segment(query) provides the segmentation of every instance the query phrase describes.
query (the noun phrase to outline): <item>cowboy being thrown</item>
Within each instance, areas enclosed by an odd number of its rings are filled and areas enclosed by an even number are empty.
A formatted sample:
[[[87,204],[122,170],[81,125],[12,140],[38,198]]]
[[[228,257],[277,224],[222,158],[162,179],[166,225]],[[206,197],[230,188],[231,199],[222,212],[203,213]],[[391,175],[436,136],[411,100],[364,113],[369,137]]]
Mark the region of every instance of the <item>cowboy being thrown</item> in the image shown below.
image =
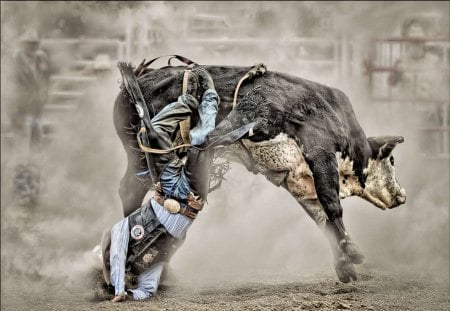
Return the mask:
[[[114,288],[115,297],[111,301],[116,302],[124,301],[129,296],[136,300],[142,300],[153,296],[157,291],[161,276],[165,265],[184,240],[188,229],[203,206],[209,190],[210,171],[213,155],[213,145],[221,145],[230,144],[245,135],[255,124],[247,124],[240,129],[217,139],[206,148],[198,148],[210,142],[210,133],[214,130],[219,98],[210,75],[204,68],[199,67],[191,71],[198,76],[198,86],[204,91],[200,105],[195,96],[197,85],[190,85],[191,94],[180,95],[177,101],[168,105],[152,118],[148,138],[150,147],[161,150],[167,150],[172,148],[174,135],[180,123],[188,118],[197,110],[199,115],[199,120],[195,127],[191,129],[189,135],[191,146],[185,153],[172,152],[152,155],[154,168],[158,177],[153,197],[130,215],[115,224],[102,241],[105,281]],[[138,276],[136,289],[126,288],[126,278],[127,272]]]

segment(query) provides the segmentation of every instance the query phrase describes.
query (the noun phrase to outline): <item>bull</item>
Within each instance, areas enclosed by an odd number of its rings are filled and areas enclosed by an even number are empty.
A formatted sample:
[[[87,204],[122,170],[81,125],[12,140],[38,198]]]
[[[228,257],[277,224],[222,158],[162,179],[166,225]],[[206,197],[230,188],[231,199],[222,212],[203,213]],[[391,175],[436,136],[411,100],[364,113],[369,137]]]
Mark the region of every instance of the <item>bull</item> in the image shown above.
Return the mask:
[[[220,100],[216,129],[210,135],[222,135],[253,121],[257,124],[251,133],[225,148],[231,159],[244,165],[250,172],[263,174],[270,182],[287,190],[326,234],[333,252],[336,273],[340,281],[345,283],[358,279],[354,265],[362,263],[364,256],[346,231],[342,218],[343,212],[340,199],[357,195],[383,210],[393,208],[406,202],[406,193],[396,179],[392,152],[395,146],[405,140],[400,136],[367,137],[357,120],[348,97],[340,90],[284,73],[269,71],[243,84],[238,93],[236,109],[232,107],[235,88],[239,80],[252,68],[231,66],[202,66],[212,75]],[[121,89],[114,106],[114,124],[127,155],[128,163],[126,171],[120,183],[119,192],[123,206],[124,216],[128,215],[138,207],[146,193],[154,183],[148,176],[144,179],[138,175],[147,168],[144,154],[139,148],[136,138],[137,129],[140,119],[125,90]],[[144,69],[137,78],[152,118],[166,105],[177,100],[183,84],[184,66],[169,66],[158,69]]]

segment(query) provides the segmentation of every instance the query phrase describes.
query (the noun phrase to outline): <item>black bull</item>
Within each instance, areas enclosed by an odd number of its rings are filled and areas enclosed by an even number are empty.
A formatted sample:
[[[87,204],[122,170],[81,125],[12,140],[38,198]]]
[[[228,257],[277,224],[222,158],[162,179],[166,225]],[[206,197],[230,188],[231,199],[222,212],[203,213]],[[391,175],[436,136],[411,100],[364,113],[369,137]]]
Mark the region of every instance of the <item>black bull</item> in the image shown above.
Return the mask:
[[[333,250],[337,275],[341,281],[346,282],[357,278],[353,263],[362,263],[363,256],[347,234],[342,219],[342,208],[339,197],[358,195],[383,209],[395,207],[405,201],[404,190],[399,187],[393,172],[392,148],[404,138],[390,136],[367,139],[355,116],[347,96],[339,90],[287,74],[268,71],[263,75],[243,84],[239,92],[236,110],[231,110],[235,88],[239,80],[249,71],[250,67],[204,66],[213,78],[220,100],[215,133],[225,133],[242,125],[254,121],[259,122],[251,137],[244,137],[247,144],[240,144],[240,151],[251,144],[239,157],[248,170],[264,173],[273,183],[285,187],[322,229],[326,231]],[[119,190],[125,217],[140,206],[142,200],[152,183],[136,177],[136,173],[146,169],[146,161],[136,142],[136,126],[140,121],[135,109],[122,88],[116,100],[114,108],[114,124],[128,157],[127,170],[121,181]],[[177,100],[181,93],[184,67],[168,67],[147,70],[137,79],[152,117],[166,105]],[[284,144],[297,152],[295,157],[283,156],[283,148],[265,155],[254,148],[260,142],[272,141],[282,132],[288,140]],[[351,164],[351,169],[343,170],[337,156]],[[307,166],[310,174],[297,171],[301,165]],[[312,184],[312,192],[305,191],[308,181]],[[278,162],[288,162],[289,165],[279,166]]]

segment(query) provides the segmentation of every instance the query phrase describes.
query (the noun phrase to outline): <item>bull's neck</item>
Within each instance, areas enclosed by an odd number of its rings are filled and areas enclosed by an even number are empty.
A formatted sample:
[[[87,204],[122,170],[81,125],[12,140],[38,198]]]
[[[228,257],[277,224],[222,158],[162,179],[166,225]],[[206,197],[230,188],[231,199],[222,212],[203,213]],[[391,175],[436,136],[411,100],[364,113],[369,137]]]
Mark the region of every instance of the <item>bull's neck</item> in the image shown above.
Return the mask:
[[[354,174],[357,176],[360,183],[363,188],[365,180],[364,175],[364,170],[367,166],[371,153],[371,148],[363,132],[361,136],[355,139],[350,143],[350,147],[347,154],[348,159],[352,162],[353,166]]]

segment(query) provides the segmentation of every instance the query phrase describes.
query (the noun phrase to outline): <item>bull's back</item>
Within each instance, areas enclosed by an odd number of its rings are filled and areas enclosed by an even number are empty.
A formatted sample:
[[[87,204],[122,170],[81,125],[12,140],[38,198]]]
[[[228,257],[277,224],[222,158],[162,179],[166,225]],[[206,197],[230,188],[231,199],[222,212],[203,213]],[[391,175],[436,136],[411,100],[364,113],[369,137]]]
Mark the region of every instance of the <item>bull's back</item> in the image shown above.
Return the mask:
[[[348,120],[348,114],[353,112],[349,101],[341,91],[306,79],[283,73],[268,70],[265,74],[253,80],[245,82],[239,91],[238,104],[243,112],[248,110],[257,117],[269,120],[266,127],[269,133],[265,138],[270,139],[282,132],[286,133],[292,137],[298,136],[299,132],[311,130],[322,131],[322,137],[328,137],[329,143],[337,142],[345,144],[344,140],[350,131],[350,126]],[[251,67],[212,67],[208,69],[212,74],[227,113],[229,112],[237,83]]]
[[[334,119],[334,122],[341,123],[350,110],[352,112],[351,105],[344,93],[337,89],[315,82],[295,76],[283,73],[268,70],[265,74],[251,81],[244,82],[239,93],[238,99],[241,99],[247,95],[254,89],[261,93],[264,100],[261,104],[270,104],[269,109],[277,114],[286,113],[286,118],[292,117],[292,122],[297,122],[300,120],[308,121],[316,118],[325,119]],[[228,108],[233,99],[236,86],[238,82],[248,71],[252,67],[243,67],[207,66],[207,70],[212,74],[218,92],[225,107]]]
[[[343,141],[350,131],[356,120],[353,116],[353,111],[347,98],[341,91],[309,80],[287,74],[271,71],[267,71],[266,73],[252,80],[248,80],[243,83],[239,92],[238,100],[239,110],[251,110],[253,118],[267,119],[270,131],[265,138],[270,139],[282,132],[295,136],[297,131],[303,129],[322,129],[322,136],[332,136],[330,141]],[[182,84],[185,67],[168,67],[152,70],[139,78],[139,82],[148,105],[151,115],[158,113],[164,106],[176,100],[182,92]],[[235,89],[240,80],[252,67],[224,66],[204,66],[212,76],[217,91],[221,99],[217,122],[221,121],[231,110]],[[115,110],[128,114],[132,113],[133,105],[129,104],[128,108],[120,108]],[[128,122],[119,122],[123,125]],[[130,114],[127,118],[133,118]]]
[[[341,106],[347,103],[338,102],[342,92],[336,89],[311,81],[298,77],[283,73],[272,71],[267,71],[266,73],[250,81],[248,80],[243,83],[240,90],[238,99],[243,97],[248,91],[260,85],[261,90],[268,101],[280,104],[287,109],[307,107],[312,108],[322,106],[324,109],[326,104],[330,104],[328,108],[332,107],[335,111],[339,111]],[[164,105],[169,103],[181,94],[183,76],[185,67],[180,66],[176,67],[166,67],[150,71],[144,76],[139,78],[139,82],[143,91],[145,97],[149,100],[154,99],[151,92],[161,93],[161,90],[154,89],[162,80],[171,79],[172,84],[163,90],[165,99],[169,102],[161,104]],[[222,108],[229,108],[234,96],[234,92],[239,81],[252,67],[226,66],[204,66],[212,76],[217,91],[221,99]]]

